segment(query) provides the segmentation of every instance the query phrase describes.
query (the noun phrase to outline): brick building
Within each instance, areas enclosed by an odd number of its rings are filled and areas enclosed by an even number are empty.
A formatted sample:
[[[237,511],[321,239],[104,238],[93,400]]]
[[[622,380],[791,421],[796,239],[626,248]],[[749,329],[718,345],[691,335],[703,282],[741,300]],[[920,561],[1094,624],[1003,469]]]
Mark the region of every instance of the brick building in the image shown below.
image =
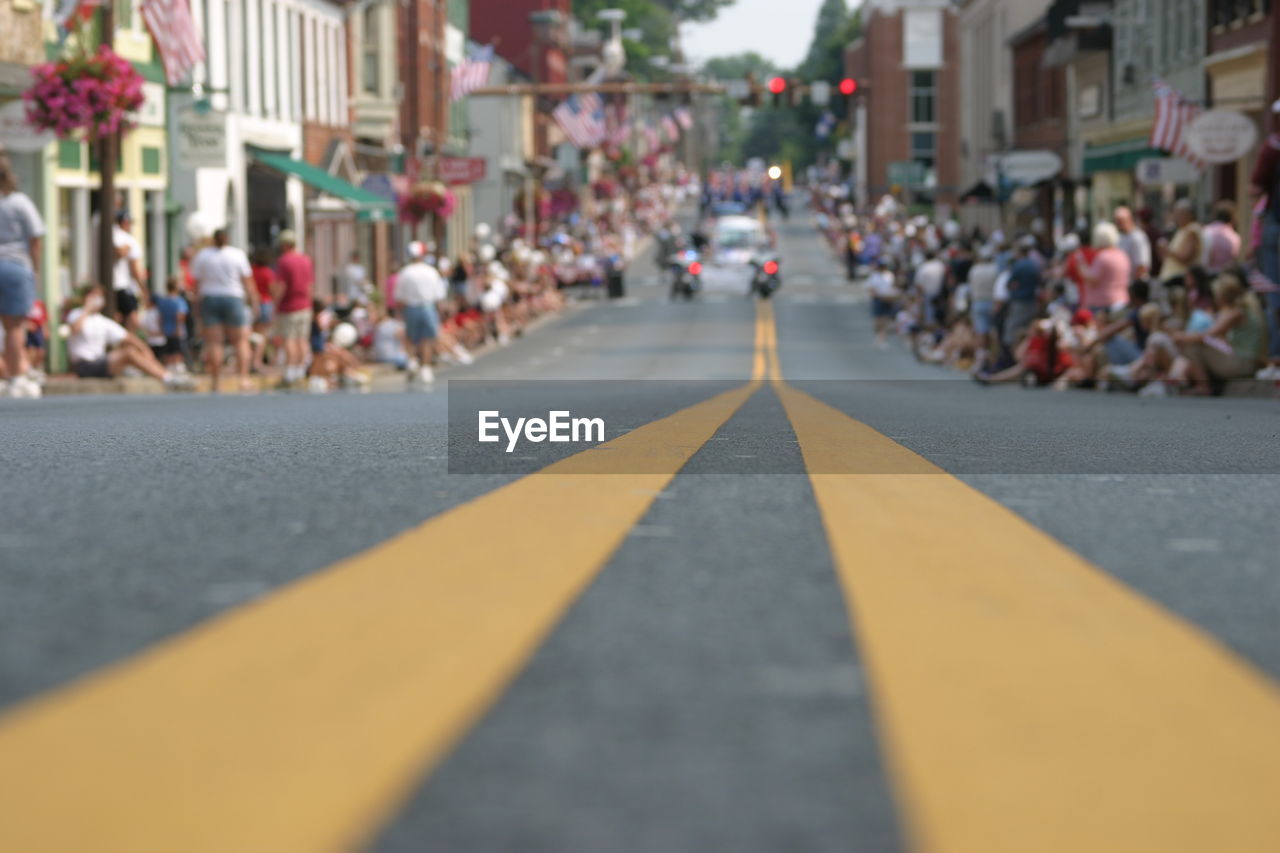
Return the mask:
[[[860,82],[855,111],[855,151],[858,188],[864,199],[872,199],[891,191],[901,191],[910,201],[955,204],[960,191],[959,158],[960,76],[956,16],[950,0],[867,0],[863,7],[864,34],[846,50],[846,73]]]
[[[471,38],[479,44],[492,44],[496,52],[521,74],[538,83],[563,83],[569,80],[568,42],[571,13],[571,0],[471,0]],[[534,106],[534,160],[542,161],[551,155],[552,142],[560,136],[551,132],[550,111],[559,100],[554,98],[541,98]]]
[[[1050,66],[1046,61],[1051,41],[1047,17],[1042,17],[1008,39],[1012,52],[1013,82],[1012,138],[1014,151],[1049,151],[1058,156],[1065,166],[1069,158],[1066,71],[1062,66]],[[1060,171],[1032,187],[1021,188],[1021,204],[1014,212],[1023,226],[1029,226],[1039,220],[1039,234],[1047,240],[1054,228],[1069,227],[1075,221],[1074,184]],[[1055,222],[1059,211],[1063,211],[1062,221]]]

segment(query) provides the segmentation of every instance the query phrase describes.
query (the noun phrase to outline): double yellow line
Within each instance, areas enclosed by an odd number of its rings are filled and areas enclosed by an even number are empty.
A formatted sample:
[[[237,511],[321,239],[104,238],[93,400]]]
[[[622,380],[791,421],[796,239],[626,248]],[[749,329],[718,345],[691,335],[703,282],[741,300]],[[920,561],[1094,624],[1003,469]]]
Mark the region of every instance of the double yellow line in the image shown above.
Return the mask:
[[[751,382],[465,504],[363,554],[243,606],[78,683],[27,703],[0,720],[0,850],[46,853],[210,853],[350,850],[371,838],[426,774],[494,701],[684,465],[767,379],[781,399],[800,443],[850,610],[900,808],[915,849],[943,853],[1247,853],[1280,850],[1280,700],[1273,685],[1206,635],[1121,585],[1040,531],[910,451],[782,380],[772,304],[762,303],[757,313]],[[565,530],[562,519],[590,519]]]

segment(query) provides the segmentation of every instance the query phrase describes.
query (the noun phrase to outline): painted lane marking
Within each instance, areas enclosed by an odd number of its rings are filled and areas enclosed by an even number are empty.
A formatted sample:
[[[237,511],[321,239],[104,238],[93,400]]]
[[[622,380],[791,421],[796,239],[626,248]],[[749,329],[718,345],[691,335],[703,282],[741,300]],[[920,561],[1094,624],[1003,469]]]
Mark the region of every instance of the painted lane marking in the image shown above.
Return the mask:
[[[21,705],[0,719],[0,850],[112,853],[347,850],[364,844],[495,700],[684,465],[760,386],[750,382],[455,508],[392,540],[209,621],[87,678]],[[565,517],[591,521],[564,527]]]

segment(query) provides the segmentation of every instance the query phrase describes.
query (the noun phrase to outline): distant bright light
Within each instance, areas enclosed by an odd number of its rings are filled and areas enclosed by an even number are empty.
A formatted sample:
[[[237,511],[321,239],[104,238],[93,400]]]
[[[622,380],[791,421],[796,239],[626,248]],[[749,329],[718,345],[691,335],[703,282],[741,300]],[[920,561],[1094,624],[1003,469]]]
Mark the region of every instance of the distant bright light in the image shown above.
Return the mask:
[[[770,92],[776,95],[782,94],[787,89],[787,82],[785,78],[779,76],[775,76],[768,81],[768,88]]]
[[[843,79],[838,87],[842,95],[849,96],[853,95],[857,90],[857,81],[851,78]]]
[[[768,174],[769,178],[776,181],[782,178],[782,169],[777,165],[769,167]]]

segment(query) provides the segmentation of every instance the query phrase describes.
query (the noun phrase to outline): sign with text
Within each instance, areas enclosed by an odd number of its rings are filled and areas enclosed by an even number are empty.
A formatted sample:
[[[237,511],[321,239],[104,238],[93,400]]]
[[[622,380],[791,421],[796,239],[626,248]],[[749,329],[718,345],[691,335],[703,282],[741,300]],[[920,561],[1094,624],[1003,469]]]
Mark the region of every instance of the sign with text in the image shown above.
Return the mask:
[[[1180,185],[1195,184],[1201,175],[1193,165],[1179,158],[1144,158],[1136,164],[1135,171],[1138,182],[1144,186],[1162,186],[1167,184]]]
[[[20,100],[14,100],[0,107],[0,150],[23,151],[27,152],[40,150],[55,140],[55,135],[51,132],[38,130],[27,122],[24,103]]]
[[[473,183],[485,179],[487,172],[487,160],[482,157],[442,157],[439,163],[439,180],[454,185]]]
[[[176,145],[177,163],[185,169],[225,167],[227,163],[226,114],[222,112],[190,110],[181,115],[176,124]]]
[[[1015,184],[1033,184],[1054,177],[1062,171],[1063,161],[1057,153],[1047,150],[1024,150],[1010,152],[999,157],[998,166],[1000,177]]]
[[[1184,141],[1188,149],[1199,159],[1210,164],[1224,164],[1234,162],[1251,151],[1258,140],[1258,130],[1254,121],[1244,114],[1233,110],[1215,109],[1201,113],[1184,132]]]

